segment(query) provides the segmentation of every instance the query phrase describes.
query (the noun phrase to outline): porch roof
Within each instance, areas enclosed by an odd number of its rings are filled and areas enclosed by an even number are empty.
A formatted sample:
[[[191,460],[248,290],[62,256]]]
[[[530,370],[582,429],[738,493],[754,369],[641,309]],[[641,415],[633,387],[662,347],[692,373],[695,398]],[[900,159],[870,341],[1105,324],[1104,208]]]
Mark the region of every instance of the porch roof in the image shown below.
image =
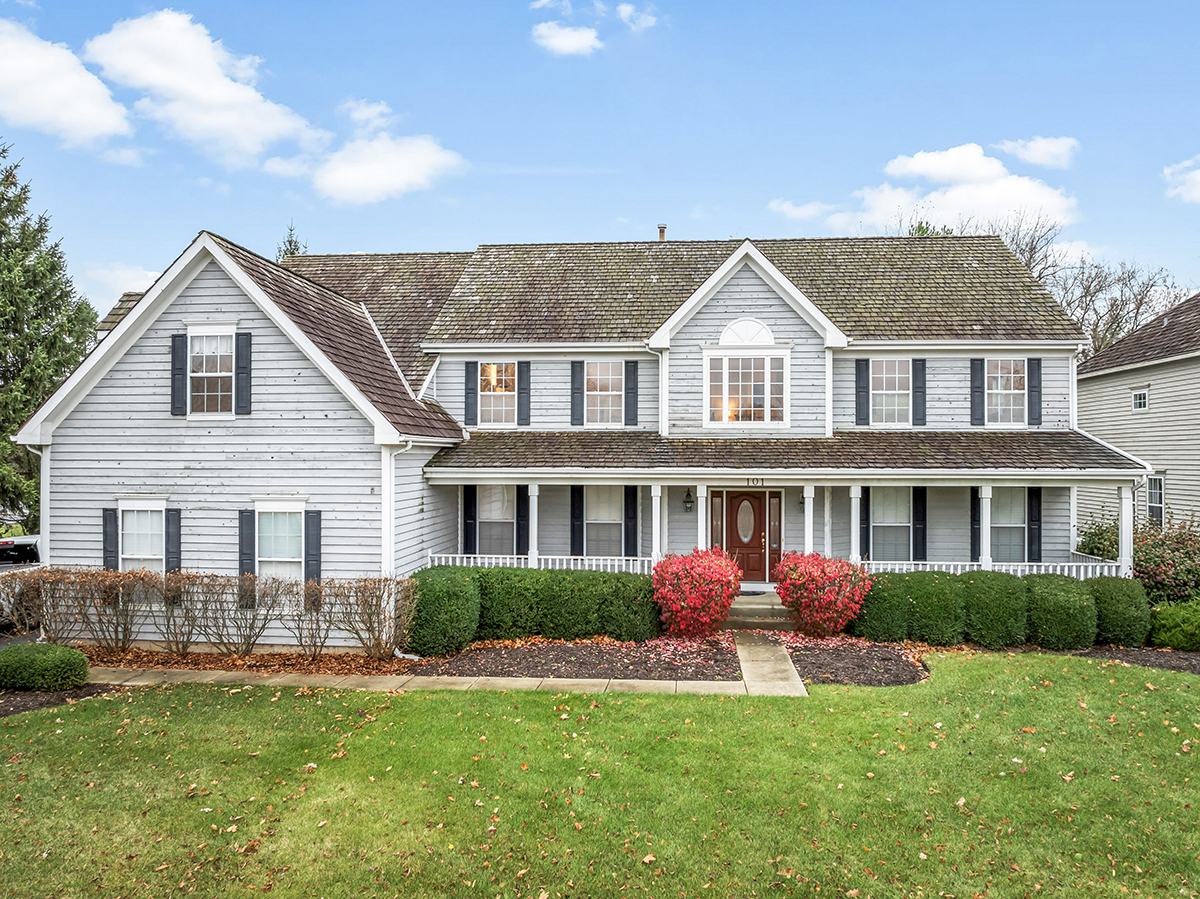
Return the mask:
[[[1101,472],[1133,475],[1147,470],[1133,459],[1080,432],[1067,430],[1005,431],[838,431],[830,438],[666,438],[654,432],[604,431],[474,431],[465,442],[440,451],[426,466],[427,470],[481,470],[674,469],[836,471],[1028,471],[1076,473]]]

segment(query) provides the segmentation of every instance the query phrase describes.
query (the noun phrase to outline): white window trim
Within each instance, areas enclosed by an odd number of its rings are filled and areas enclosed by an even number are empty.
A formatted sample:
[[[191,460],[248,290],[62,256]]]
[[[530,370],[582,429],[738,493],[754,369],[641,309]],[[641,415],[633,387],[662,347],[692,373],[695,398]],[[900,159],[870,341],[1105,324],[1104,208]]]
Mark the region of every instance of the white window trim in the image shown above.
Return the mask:
[[[875,549],[876,545],[875,534],[876,523],[875,518],[876,510],[875,491],[872,491],[870,506],[870,559],[875,562]],[[913,550],[913,506],[912,487],[908,486],[909,495],[909,520],[907,525],[909,533],[908,550],[908,561],[912,562]],[[901,527],[898,523],[887,523],[879,522],[878,527]]]
[[[261,513],[283,512],[283,513],[300,513],[300,554],[298,559],[265,559],[269,562],[299,562],[301,568],[300,581],[304,579],[304,568],[307,525],[304,514],[308,497],[251,496],[254,503],[255,521],[254,540],[255,568],[256,576],[260,570],[259,541],[261,533],[259,517]]]
[[[124,565],[125,560],[124,543],[124,512],[129,511],[157,511],[163,514],[163,545],[162,566],[157,570],[160,574],[165,572],[166,537],[166,523],[165,512],[168,495],[162,494],[117,494],[118,514],[117,532],[118,540],[118,568],[123,571],[137,569],[126,569]]]
[[[997,356],[984,358],[984,427],[988,429],[1001,430],[1026,430],[1031,427],[1028,423],[1029,413],[1028,358],[1019,356]],[[993,393],[1008,395],[1017,393],[1014,391],[990,391],[987,386],[988,380],[988,368],[991,361],[1022,361],[1025,366],[1023,377],[1025,378],[1025,389],[1021,392],[1023,396],[1022,408],[1024,421],[1020,422],[989,422],[989,395]]]
[[[1131,388],[1131,397],[1130,401],[1132,413],[1137,414],[1148,412],[1150,407],[1149,398],[1149,387],[1141,387],[1139,388]],[[1139,394],[1144,394],[1146,403],[1144,407],[1139,407],[1136,402],[1136,399]]]
[[[625,410],[625,375],[624,360],[602,359],[585,359],[584,366],[584,429],[610,430],[624,428]],[[588,422],[588,406],[587,399],[589,394],[604,395],[612,394],[592,391],[587,390],[587,375],[588,365],[615,364],[619,367],[621,383],[621,389],[618,393],[620,398],[620,409],[616,422]]]
[[[186,364],[186,394],[187,410],[186,421],[199,421],[203,422],[236,420],[236,384],[237,374],[236,370],[237,356],[236,341],[237,321],[213,321],[209,322],[186,322],[187,345]],[[233,396],[233,405],[229,413],[215,412],[196,413],[191,411],[192,384],[191,359],[192,338],[204,336],[229,336],[232,342],[233,368],[230,373]]]
[[[718,430],[780,430],[790,428],[791,394],[791,343],[777,343],[769,345],[707,345],[702,348],[702,379],[703,390],[701,415],[703,427]],[[770,398],[768,393],[765,420],[761,422],[746,421],[728,422],[710,420],[711,387],[709,373],[711,360],[715,358],[735,358],[783,358],[783,420],[779,422],[769,420]]]
[[[869,420],[869,427],[873,429],[893,429],[908,430],[912,429],[913,407],[912,372],[912,358],[901,358],[871,357],[868,376],[870,389],[868,416]],[[877,392],[873,389],[874,369],[876,362],[885,363],[889,361],[906,361],[909,365],[908,379],[909,383],[908,396],[908,420],[903,422],[877,422],[873,421],[874,409],[874,397]],[[878,391],[879,394],[898,395],[903,391]]]
[[[517,422],[518,416],[519,377],[518,364],[516,358],[500,358],[490,357],[484,360],[479,360],[477,368],[476,403],[476,414],[477,428],[485,430],[514,430],[518,428]],[[482,398],[484,394],[482,387],[482,373],[484,365],[513,365],[513,371],[514,390],[512,394],[513,400],[513,419],[512,423],[502,422],[484,422],[482,418]]]

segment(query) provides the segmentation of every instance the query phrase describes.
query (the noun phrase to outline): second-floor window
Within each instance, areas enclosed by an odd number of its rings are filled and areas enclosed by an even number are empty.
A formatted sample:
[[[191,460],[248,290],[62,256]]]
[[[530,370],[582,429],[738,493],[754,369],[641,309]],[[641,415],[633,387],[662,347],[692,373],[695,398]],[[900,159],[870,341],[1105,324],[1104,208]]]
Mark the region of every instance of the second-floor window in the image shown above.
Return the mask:
[[[479,364],[478,420],[480,424],[516,424],[517,388],[516,364],[512,362],[496,362]]]
[[[907,359],[876,359],[871,361],[871,424],[876,425],[906,425],[910,423],[911,393],[911,361]]]
[[[233,414],[233,396],[234,338],[233,333],[196,335],[190,337],[189,364],[190,398],[190,412],[194,414],[222,413]]]
[[[784,422],[784,359],[779,357],[728,356],[709,358],[709,421],[720,423],[743,423]]]
[[[586,420],[588,424],[619,425],[623,423],[623,375],[624,363],[620,361],[613,362],[586,363]]]
[[[988,424],[1024,424],[1026,407],[1026,359],[987,359],[986,364],[986,419]]]
[[[1131,396],[1131,407],[1133,412],[1138,412],[1147,410],[1149,405],[1148,396],[1148,388],[1143,388],[1132,391]]]

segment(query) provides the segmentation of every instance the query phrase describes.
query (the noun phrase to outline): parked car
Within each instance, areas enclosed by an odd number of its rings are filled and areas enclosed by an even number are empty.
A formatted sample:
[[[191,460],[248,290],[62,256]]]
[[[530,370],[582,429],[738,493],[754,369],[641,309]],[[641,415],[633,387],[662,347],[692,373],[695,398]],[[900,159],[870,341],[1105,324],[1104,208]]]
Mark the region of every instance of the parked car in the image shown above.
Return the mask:
[[[40,535],[22,536],[0,538],[0,571],[17,566],[35,565],[40,563]]]
[[[0,575],[7,571],[32,567],[40,564],[40,535],[0,538]],[[14,627],[20,632],[35,629],[38,623],[36,613],[31,613],[30,609],[37,606],[21,602],[19,591],[0,589],[0,628],[8,629]]]

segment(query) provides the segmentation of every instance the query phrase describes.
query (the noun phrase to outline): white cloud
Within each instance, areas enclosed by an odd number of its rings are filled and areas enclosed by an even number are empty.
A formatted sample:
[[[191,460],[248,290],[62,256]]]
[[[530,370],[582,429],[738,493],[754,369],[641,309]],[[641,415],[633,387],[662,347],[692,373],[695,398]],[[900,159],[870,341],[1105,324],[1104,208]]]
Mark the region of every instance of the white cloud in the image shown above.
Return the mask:
[[[1200,155],[1164,168],[1162,175],[1170,185],[1167,192],[1168,196],[1176,196],[1185,202],[1200,203]]]
[[[1072,137],[1046,137],[1036,136],[1030,139],[1000,141],[995,147],[1027,163],[1051,168],[1064,169],[1069,168],[1072,163],[1074,154],[1080,147],[1079,141]]]
[[[261,168],[264,173],[277,176],[288,177],[298,177],[309,173],[313,167],[313,158],[302,155],[294,157],[270,157],[263,162]]]
[[[95,145],[113,137],[128,135],[132,130],[125,107],[115,101],[106,85],[86,68],[67,46],[44,41],[17,23],[0,18],[0,117],[13,126],[28,128],[61,138],[67,146]]]
[[[82,276],[78,279],[81,289],[101,314],[106,313],[115,303],[122,293],[129,291],[144,291],[151,286],[160,273],[145,269],[139,266],[116,262],[109,263],[93,263],[84,266]]]
[[[798,206],[787,200],[781,198],[773,200],[768,203],[768,209],[778,213],[791,220],[805,220],[814,219],[831,211],[836,207],[817,201],[812,201]]]
[[[323,196],[334,201],[352,204],[373,203],[400,196],[411,191],[430,187],[437,178],[463,166],[466,162],[459,154],[442,147],[431,137],[421,136],[394,138],[384,132],[373,136],[356,138],[326,158],[313,175],[313,186]]]
[[[117,23],[109,32],[89,40],[84,48],[84,58],[99,65],[104,78],[119,85],[141,91],[146,95],[135,103],[136,111],[166,126],[174,135],[199,147],[205,153],[230,169],[253,166],[268,147],[280,141],[296,141],[304,150],[317,150],[329,139],[327,134],[311,127],[303,117],[287,107],[268,100],[253,86],[261,60],[253,56],[237,57],[189,15],[171,10],[163,10]]]
[[[368,133],[380,130],[393,122],[394,117],[388,104],[382,101],[352,100],[345,101],[338,109],[348,116],[358,129]]]
[[[909,156],[899,156],[888,162],[885,168],[885,173],[894,177],[905,178],[922,178],[937,183],[948,183],[952,184],[993,182],[1007,173],[1004,164],[993,157],[986,156],[981,146],[973,142],[946,150],[936,151],[921,151]]]
[[[554,8],[559,9],[564,16],[570,16],[572,13],[572,6],[569,0],[534,0],[530,4],[529,9],[537,9]]]
[[[596,30],[590,27],[564,26],[560,22],[552,21],[535,25],[532,30],[533,39],[537,44],[555,55],[589,55],[594,51],[603,47]]]
[[[656,16],[652,15],[650,11],[653,7],[649,7],[644,11],[638,11],[633,3],[619,3],[616,8],[618,17],[634,32],[640,31],[654,26],[657,21]]]

